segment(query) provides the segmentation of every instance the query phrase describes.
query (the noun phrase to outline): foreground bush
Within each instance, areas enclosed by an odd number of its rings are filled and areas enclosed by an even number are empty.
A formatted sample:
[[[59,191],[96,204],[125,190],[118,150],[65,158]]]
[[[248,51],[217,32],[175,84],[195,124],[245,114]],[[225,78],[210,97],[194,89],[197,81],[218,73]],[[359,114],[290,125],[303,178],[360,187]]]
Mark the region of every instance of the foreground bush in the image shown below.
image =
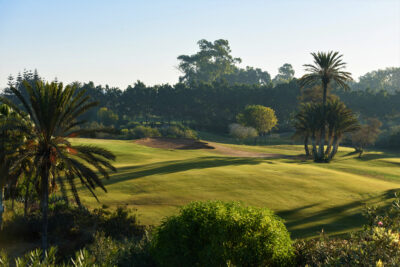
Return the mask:
[[[68,258],[78,250],[92,243],[94,240],[96,232],[103,232],[105,236],[110,237],[116,240],[131,239],[141,239],[145,233],[145,227],[139,224],[137,217],[125,208],[119,207],[115,210],[110,211],[106,208],[96,209],[92,211],[77,207],[67,205],[61,201],[53,205],[50,205],[49,216],[49,239],[51,246],[58,246],[58,257],[62,259]],[[0,241],[4,244],[13,241],[32,242],[36,242],[40,240],[41,221],[40,210],[35,210],[25,217],[20,214],[15,214],[3,224],[3,228],[0,232]]]
[[[382,266],[400,266],[400,253],[399,232],[394,231],[386,228],[377,226],[377,227],[354,234],[349,239],[339,239],[307,240],[297,241],[295,244],[298,266],[378,266],[378,262],[382,263]]]
[[[179,215],[167,218],[156,231],[153,241],[153,256],[160,266],[224,266],[228,265],[241,266],[281,266],[290,265],[293,254],[292,243],[288,232],[282,221],[269,210],[250,207],[246,207],[237,202],[227,203],[215,201],[213,202],[193,202],[181,209]]]
[[[363,230],[358,232],[352,233],[349,237],[329,239],[323,236],[320,240],[302,240],[295,242],[294,246],[296,250],[296,260],[298,266],[396,266],[400,266],[400,202],[400,195],[395,194],[395,199],[389,208],[368,207],[364,210],[364,214],[368,220],[368,224],[364,226]]]

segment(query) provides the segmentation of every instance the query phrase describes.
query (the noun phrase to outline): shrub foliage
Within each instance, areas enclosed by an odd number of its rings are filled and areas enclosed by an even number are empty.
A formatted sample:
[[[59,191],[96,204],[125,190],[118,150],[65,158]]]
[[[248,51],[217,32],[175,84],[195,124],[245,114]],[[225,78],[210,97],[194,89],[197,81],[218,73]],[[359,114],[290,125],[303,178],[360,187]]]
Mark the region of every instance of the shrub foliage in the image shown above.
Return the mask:
[[[229,265],[240,266],[282,266],[290,264],[293,255],[292,244],[289,234],[281,219],[276,216],[268,209],[246,207],[236,202],[208,201],[210,202],[193,202],[182,208],[179,215],[167,218],[156,231],[153,241],[153,256],[160,266],[225,266]]]

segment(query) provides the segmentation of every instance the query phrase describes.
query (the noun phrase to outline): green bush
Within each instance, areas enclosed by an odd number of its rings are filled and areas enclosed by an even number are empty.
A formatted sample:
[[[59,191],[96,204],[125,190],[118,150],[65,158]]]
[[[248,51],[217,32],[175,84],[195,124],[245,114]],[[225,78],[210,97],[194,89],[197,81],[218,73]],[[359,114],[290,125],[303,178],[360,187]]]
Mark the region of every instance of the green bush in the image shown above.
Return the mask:
[[[158,129],[144,126],[137,126],[131,130],[130,131],[131,136],[136,139],[137,138],[156,137],[157,137],[161,136],[160,131],[159,133]]]
[[[196,131],[193,130],[188,127],[184,126],[180,124],[176,124],[176,125],[169,126],[161,129],[161,132],[162,136],[166,137],[175,138],[180,138],[197,139],[198,136]]]
[[[334,239],[312,240],[300,240],[295,243],[296,252],[297,266],[376,266],[379,261],[385,266],[399,266],[400,258],[399,237],[399,233],[386,228],[377,226],[377,227],[352,234],[351,237],[345,239],[341,238]]]
[[[368,223],[362,231],[356,232],[347,237],[329,239],[323,236],[320,240],[302,240],[296,241],[294,245],[296,253],[296,258],[297,266],[395,266],[399,266],[400,260],[400,235],[399,231],[400,227],[400,196],[395,193],[395,199],[390,208],[385,208],[367,207],[363,213],[367,217]]]
[[[150,239],[148,234],[144,235],[141,240],[133,239],[116,240],[106,236],[103,232],[95,234],[94,243],[88,247],[88,251],[97,264],[102,264],[105,266],[139,266],[143,267],[148,266],[154,266],[154,264],[150,254]]]
[[[156,229],[153,241],[152,254],[160,266],[225,266],[229,265],[240,266],[281,266],[290,265],[293,255],[292,242],[288,232],[281,219],[268,209],[246,207],[236,202],[208,201],[210,202],[193,202],[181,209],[179,215],[170,217],[163,221],[160,227]]]
[[[116,240],[131,239],[141,239],[145,233],[145,226],[140,225],[134,213],[124,207],[118,207],[117,209],[110,211],[104,208],[89,211],[86,209],[67,205],[61,201],[49,205],[49,225],[48,227],[50,244],[58,247],[58,256],[64,259],[70,257],[76,251],[93,242],[95,233],[102,232],[107,236]],[[0,231],[0,240],[4,243],[12,241],[19,241],[36,242],[40,240],[41,228],[41,216],[40,209],[30,213],[25,217],[21,214],[15,214],[4,222],[3,227]]]

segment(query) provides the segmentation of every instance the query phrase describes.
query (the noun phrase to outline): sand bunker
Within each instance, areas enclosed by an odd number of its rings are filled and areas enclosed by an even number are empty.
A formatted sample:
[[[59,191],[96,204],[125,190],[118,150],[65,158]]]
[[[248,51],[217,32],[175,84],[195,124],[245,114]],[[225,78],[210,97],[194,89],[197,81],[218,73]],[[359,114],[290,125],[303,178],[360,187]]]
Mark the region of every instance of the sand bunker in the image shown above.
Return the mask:
[[[277,158],[285,157],[285,155],[280,154],[266,153],[262,153],[249,151],[245,151],[235,148],[222,145],[217,143],[211,142],[205,142],[191,139],[187,139],[167,138],[161,137],[159,138],[146,138],[140,139],[135,141],[135,143],[146,146],[155,148],[168,149],[185,149],[189,150],[196,149],[213,149],[213,152],[220,154],[237,157]]]
[[[135,141],[135,143],[155,148],[170,149],[189,149],[187,150],[194,149],[214,149],[214,147],[208,145],[207,143],[200,141],[192,139],[179,138],[167,138],[163,137],[161,138],[145,138]]]

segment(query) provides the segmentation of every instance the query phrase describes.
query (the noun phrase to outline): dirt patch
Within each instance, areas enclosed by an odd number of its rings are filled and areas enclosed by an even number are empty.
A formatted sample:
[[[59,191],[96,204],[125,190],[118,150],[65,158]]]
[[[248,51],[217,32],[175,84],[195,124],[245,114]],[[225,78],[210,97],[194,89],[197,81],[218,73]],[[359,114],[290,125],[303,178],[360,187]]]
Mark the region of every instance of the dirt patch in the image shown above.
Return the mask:
[[[143,145],[155,148],[170,149],[213,149],[213,152],[224,155],[236,157],[269,158],[280,158],[287,156],[282,154],[266,153],[262,153],[249,151],[245,151],[235,148],[222,145],[218,143],[210,142],[206,142],[190,139],[163,138],[162,137],[158,138],[145,138],[134,141],[137,144]]]
[[[189,150],[194,149],[213,149],[215,148],[209,145],[208,144],[208,143],[192,139],[176,138],[165,138],[161,137],[163,138],[145,138],[135,141],[135,143],[155,148],[170,149],[185,149]]]

